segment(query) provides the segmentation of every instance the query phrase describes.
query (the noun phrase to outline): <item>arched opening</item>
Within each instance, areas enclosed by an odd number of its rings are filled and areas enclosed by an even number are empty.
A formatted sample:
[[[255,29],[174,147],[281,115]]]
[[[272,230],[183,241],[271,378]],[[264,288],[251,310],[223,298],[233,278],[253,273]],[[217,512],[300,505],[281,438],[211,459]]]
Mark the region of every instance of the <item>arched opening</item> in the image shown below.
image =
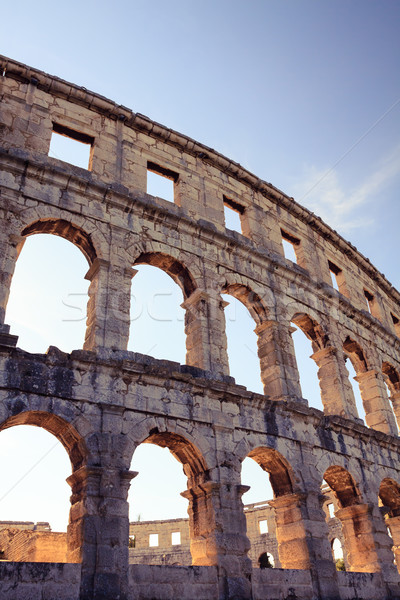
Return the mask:
[[[306,533],[303,526],[299,495],[294,492],[293,485],[293,476],[291,468],[283,456],[277,451],[271,448],[263,447],[257,447],[248,453],[248,458],[253,460],[262,470],[251,472],[248,465],[243,460],[242,475],[242,484],[250,486],[257,477],[264,489],[264,497],[261,501],[258,483],[254,486],[258,488],[252,499],[252,504],[247,504],[246,494],[243,495],[247,525],[247,535],[251,544],[249,555],[254,567],[259,567],[258,558],[264,552],[270,553],[273,557],[275,566],[285,568],[309,568],[309,555],[305,537]]]
[[[278,554],[278,546],[276,536],[276,529],[274,509],[270,506],[269,501],[273,499],[274,495],[270,481],[269,473],[262,468],[256,461],[247,456],[242,463],[241,480],[242,484],[251,488],[243,494],[242,499],[246,521],[247,536],[250,542],[249,558],[252,562],[253,568],[265,568],[260,565],[260,557],[264,554],[268,554],[274,558],[269,565],[276,565],[280,566]]]
[[[342,508],[354,505],[360,503],[360,495],[354,480],[350,473],[345,468],[335,465],[328,468],[324,475],[324,479],[333,493],[339,508]]]
[[[299,375],[302,394],[308,401],[309,405],[320,410],[324,411],[324,392],[326,391],[325,378],[326,365],[318,367],[318,352],[325,349],[328,345],[328,338],[318,323],[306,314],[302,313],[296,313],[292,319],[293,330],[292,335],[295,351],[296,361]]]
[[[180,565],[210,564],[210,557],[206,551],[206,541],[213,531],[213,510],[210,491],[208,487],[208,468],[200,452],[191,442],[179,435],[172,433],[154,431],[135,451],[131,467],[139,473],[132,483],[129,496],[130,504],[130,538],[135,540],[129,549],[129,563]]]
[[[343,344],[344,352],[350,359],[356,373],[355,379],[359,385],[360,393],[365,414],[365,420],[367,425],[372,428],[396,436],[398,432],[395,419],[385,386],[385,379],[379,371],[372,368],[368,363],[362,348],[357,342],[349,337],[347,337]],[[391,379],[386,378],[386,383]]]
[[[353,393],[356,405],[358,416],[366,425],[366,415],[360,391],[360,387],[356,380],[357,374],[355,370],[352,362],[346,354],[344,356],[346,369],[348,373],[349,380]]]
[[[364,352],[359,344],[348,336],[344,342],[343,347],[345,358],[350,360],[346,362],[347,369],[349,373],[350,382],[352,386],[358,412],[359,416],[367,424],[367,410],[364,401],[361,379],[357,379],[362,373],[366,373],[368,370],[368,364]]]
[[[385,478],[381,483],[379,490],[379,499],[389,536],[391,537],[391,547],[394,557],[394,561],[399,572],[400,572],[400,485],[394,480],[390,478]]]
[[[94,259],[95,253],[91,240],[80,229],[65,221],[48,220],[37,222],[24,229],[22,234],[28,237],[21,247],[11,285],[5,320],[11,327],[11,332],[19,336],[18,345],[27,351],[44,353],[51,344],[66,352],[82,348],[86,330],[86,319],[88,295],[88,283],[85,278],[89,262]]]
[[[252,391],[263,394],[264,388],[261,378],[262,359],[260,326],[267,320],[267,311],[260,297],[246,286],[238,284],[226,284],[223,289],[222,299],[226,302],[225,313],[226,330],[230,373],[235,379],[238,384],[244,385]],[[256,326],[254,331],[254,322]]]
[[[399,431],[400,421],[400,377],[398,371],[388,362],[384,361],[382,364],[382,372],[383,374],[387,392],[390,402],[395,418],[397,427],[397,431]]]
[[[275,564],[274,558],[272,554],[268,552],[264,552],[259,556],[258,561],[258,565],[260,569],[273,568],[274,568]]]
[[[0,548],[2,559],[18,562],[80,562],[83,543],[83,515],[78,516],[73,509],[74,502],[79,502],[81,498],[71,496],[71,478],[83,465],[86,459],[86,450],[82,439],[72,426],[60,418],[48,413],[29,411],[10,418],[0,426],[0,452],[8,458],[1,463],[2,491],[0,501],[2,520],[0,524]]]
[[[181,304],[195,289],[194,281],[188,270],[181,263],[169,256],[159,253],[147,253],[141,255],[135,262],[135,269],[136,273],[132,281],[130,318],[131,322],[131,333],[129,337],[128,349],[160,359],[165,359],[174,361],[184,364],[186,360],[185,311]]]
[[[334,538],[331,543],[332,553],[336,568],[339,571],[345,571],[346,569],[344,560],[344,556],[342,544],[338,538]]]
[[[358,487],[352,475],[344,467],[333,465],[325,471],[324,479],[333,495],[336,507],[335,516],[341,522],[341,532],[343,537],[344,563],[347,570],[361,572],[376,572],[380,570],[379,560],[375,544],[370,505],[363,503]]]

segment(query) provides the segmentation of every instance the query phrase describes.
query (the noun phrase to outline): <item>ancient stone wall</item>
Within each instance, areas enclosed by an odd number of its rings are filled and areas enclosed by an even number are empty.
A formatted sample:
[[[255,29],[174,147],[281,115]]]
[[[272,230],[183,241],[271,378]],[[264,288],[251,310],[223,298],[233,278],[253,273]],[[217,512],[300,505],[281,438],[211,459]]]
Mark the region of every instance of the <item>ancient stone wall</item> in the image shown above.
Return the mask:
[[[373,598],[400,598],[399,575],[392,559],[400,546],[399,442],[396,423],[400,415],[400,295],[362,255],[321,220],[280,191],[217,152],[91,92],[1,56],[0,103],[1,152],[0,315],[0,429],[27,423],[45,428],[59,439],[71,458],[71,507],[67,538],[69,563],[80,563],[80,588],[71,587],[74,599],[177,598],[178,583],[197,598],[297,598],[330,599]],[[38,233],[58,234],[76,245],[87,259],[89,287],[85,346],[67,355],[52,346],[45,355],[30,354],[16,347],[17,341],[5,319],[9,291],[17,257],[26,237]],[[186,475],[192,567],[128,566],[129,525],[127,495],[133,473],[129,469],[136,447],[145,441],[167,447],[182,464]],[[185,299],[186,365],[162,361],[127,351],[131,281],[138,263],[161,267],[180,287]],[[252,457],[271,477],[280,569],[252,569],[242,501],[241,464],[245,457]],[[256,394],[237,385],[229,375],[222,293],[232,294],[246,306],[255,322],[264,395]],[[324,412],[311,408],[301,392],[292,339],[292,322],[312,341]],[[335,495],[350,572],[338,573],[333,562],[321,486],[324,480]],[[91,145],[88,169],[77,168],[47,155],[53,131]],[[154,171],[174,182],[174,203],[146,194],[147,172]],[[36,581],[33,568],[9,565],[2,570],[1,585],[23,590],[29,576]],[[344,357],[351,361],[356,372],[366,414],[367,427],[359,420]],[[224,202],[240,214],[242,234],[225,229]],[[296,253],[296,264],[284,258],[282,239],[291,242]],[[76,571],[77,565],[63,565],[63,576]],[[332,286],[331,273],[335,277],[338,291]]]

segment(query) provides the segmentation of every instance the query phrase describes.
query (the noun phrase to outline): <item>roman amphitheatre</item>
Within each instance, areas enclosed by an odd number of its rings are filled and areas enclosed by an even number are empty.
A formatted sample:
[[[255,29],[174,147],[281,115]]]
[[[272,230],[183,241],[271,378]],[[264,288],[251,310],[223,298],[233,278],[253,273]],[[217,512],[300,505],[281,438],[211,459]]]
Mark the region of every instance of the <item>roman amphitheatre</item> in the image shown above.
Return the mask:
[[[398,424],[400,410],[400,296],[387,279],[347,241],[292,198],[217,151],[92,92],[5,57],[0,57],[1,204],[0,255],[1,430],[23,424],[44,428],[62,443],[71,461],[71,505],[63,561],[12,559],[0,561],[1,599],[80,600],[240,600],[385,600],[400,598],[400,480]],[[16,261],[27,236],[44,233],[63,237],[80,249],[87,261],[88,294],[86,335],[83,347],[67,354],[51,346],[46,354],[31,354],[18,347],[18,340],[6,321],[6,307]],[[169,448],[187,476],[187,551],[190,564],[152,564],[144,558],[132,562],[127,495],[134,472],[129,470],[136,448],[144,442]],[[186,364],[180,364],[128,351],[130,287],[138,264],[157,266],[181,287],[185,312]],[[256,394],[235,383],[229,373],[223,293],[242,301],[254,320],[264,394]],[[261,568],[249,549],[252,535],[242,500],[241,464],[249,456],[269,475],[274,497],[268,504],[268,519],[274,521],[276,568]],[[302,395],[292,338],[293,324],[311,340],[324,411],[313,409]],[[86,170],[48,156],[55,133],[89,146],[90,156]],[[147,194],[147,173],[154,173],[173,182],[174,202]],[[327,504],[333,504],[335,523],[343,544],[346,571],[336,570]],[[359,417],[346,363],[354,366],[367,421]],[[240,216],[241,234],[227,229],[224,218],[224,206]],[[295,261],[285,258],[283,241],[294,247]]]

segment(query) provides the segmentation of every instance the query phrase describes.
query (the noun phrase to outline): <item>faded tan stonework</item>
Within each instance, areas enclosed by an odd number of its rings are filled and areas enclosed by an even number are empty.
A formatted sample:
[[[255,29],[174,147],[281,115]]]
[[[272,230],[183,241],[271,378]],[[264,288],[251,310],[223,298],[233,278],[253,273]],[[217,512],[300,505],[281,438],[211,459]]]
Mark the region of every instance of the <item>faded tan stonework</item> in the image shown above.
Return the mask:
[[[311,212],[220,153],[89,91],[0,56],[0,164],[0,429],[25,424],[43,427],[59,439],[71,459],[71,506],[67,537],[67,564],[0,562],[0,596],[6,600],[43,596],[48,600],[233,599],[382,600],[400,598],[399,575],[393,560],[399,549],[400,473],[396,419],[399,415],[400,373],[400,295],[366,258]],[[78,247],[87,259],[89,287],[85,347],[66,354],[51,346],[45,355],[24,353],[6,322],[7,301],[17,258],[27,236],[40,233],[62,236]],[[145,441],[169,448],[185,470],[187,485],[191,566],[129,565],[128,489],[135,474],[129,470],[136,447]],[[151,264],[164,270],[182,288],[187,350],[185,366],[128,352],[130,296],[135,264]],[[259,569],[252,566],[242,500],[241,463],[248,456],[270,475],[280,569]],[[255,394],[236,384],[229,374],[222,293],[232,294],[245,305],[254,319],[264,394]],[[292,337],[294,323],[311,341],[319,376],[324,412],[309,407],[301,392]],[[53,131],[91,144],[91,159],[86,170],[47,156]],[[323,484],[330,486],[348,560],[348,572],[337,572],[332,558]],[[147,194],[147,171],[154,171],[174,181],[174,203]],[[358,417],[345,359],[353,364],[366,412],[367,428]],[[243,234],[225,229],[224,202],[239,211]],[[298,264],[284,258],[282,239],[293,244]],[[335,276],[339,291],[332,288],[331,273]]]

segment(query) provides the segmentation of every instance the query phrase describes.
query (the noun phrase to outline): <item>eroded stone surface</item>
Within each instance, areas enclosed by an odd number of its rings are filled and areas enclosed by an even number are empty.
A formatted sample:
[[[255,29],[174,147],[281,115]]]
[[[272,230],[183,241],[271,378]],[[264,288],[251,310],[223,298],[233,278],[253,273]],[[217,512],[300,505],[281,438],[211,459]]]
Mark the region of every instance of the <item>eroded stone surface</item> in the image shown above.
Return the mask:
[[[400,500],[398,451],[400,447],[395,420],[400,418],[400,295],[366,259],[327,225],[288,196],[211,149],[93,93],[0,56],[0,129],[2,137],[0,183],[0,428],[27,423],[44,427],[61,441],[71,458],[71,507],[67,538],[67,561],[81,563],[78,585],[76,565],[38,567],[11,563],[0,564],[2,598],[38,597],[42,579],[51,586],[41,597],[74,600],[213,598],[305,599],[400,598],[398,577],[391,546],[398,556]],[[89,292],[85,347],[67,355],[51,347],[46,355],[32,355],[15,348],[17,341],[4,322],[8,296],[17,257],[26,237],[43,231],[64,237],[81,249],[88,262]],[[146,440],[169,448],[182,464],[188,479],[189,527],[193,567],[128,566],[128,489],[134,473],[129,470],[135,448]],[[187,366],[127,352],[132,265],[144,263],[159,266],[178,283],[184,296]],[[241,461],[249,455],[271,474],[279,557],[283,570],[252,570],[242,500]],[[250,393],[229,378],[223,293],[233,294],[247,307],[255,322],[264,395]],[[319,374],[324,413],[309,407],[301,393],[291,333],[293,322],[310,338]],[[350,572],[337,574],[333,562],[321,488],[324,477],[332,490],[342,524]],[[47,156],[53,129],[91,142],[91,156],[87,171]],[[155,170],[174,181],[175,204],[146,194],[147,170]],[[353,363],[361,390],[369,429],[358,420],[344,355]],[[242,235],[226,229],[223,215],[224,201],[241,213]],[[282,238],[293,244],[298,264],[284,258]],[[58,591],[50,591],[54,574],[63,571]],[[331,273],[335,276],[339,292],[332,287]],[[74,585],[62,588],[70,575]]]

